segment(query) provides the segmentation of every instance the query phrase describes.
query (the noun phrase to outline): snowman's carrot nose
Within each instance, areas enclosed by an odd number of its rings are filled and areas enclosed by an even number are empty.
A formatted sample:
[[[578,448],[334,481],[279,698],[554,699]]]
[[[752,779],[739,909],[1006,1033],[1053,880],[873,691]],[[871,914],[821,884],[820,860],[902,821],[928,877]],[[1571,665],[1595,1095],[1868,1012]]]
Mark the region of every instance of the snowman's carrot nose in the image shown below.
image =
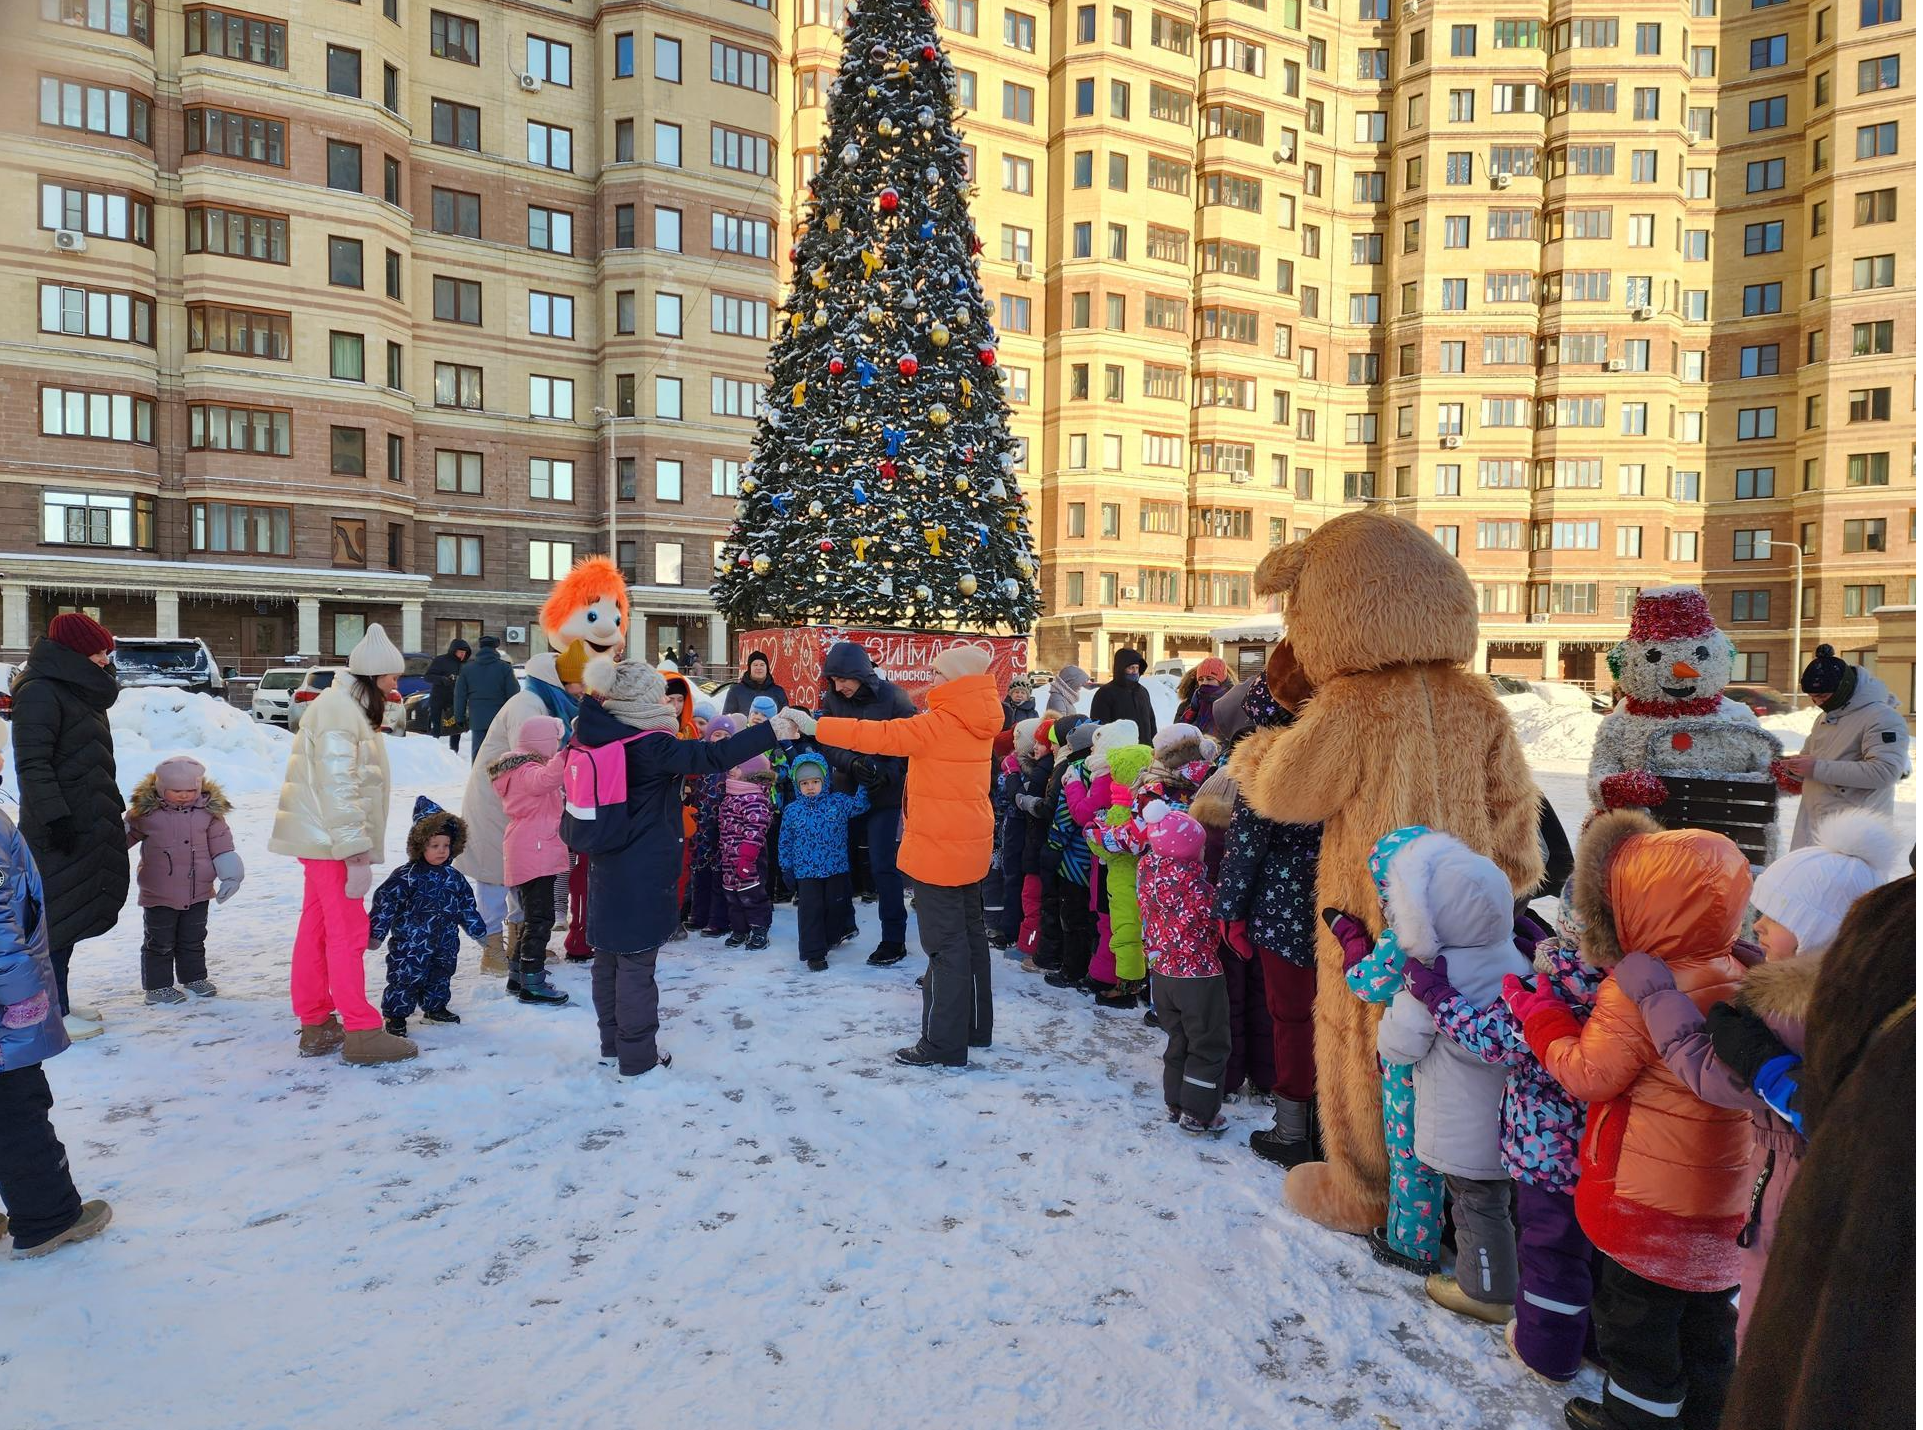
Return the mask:
[[[1700,678],[1700,672],[1686,663],[1679,661],[1671,665],[1672,676],[1684,679]]]

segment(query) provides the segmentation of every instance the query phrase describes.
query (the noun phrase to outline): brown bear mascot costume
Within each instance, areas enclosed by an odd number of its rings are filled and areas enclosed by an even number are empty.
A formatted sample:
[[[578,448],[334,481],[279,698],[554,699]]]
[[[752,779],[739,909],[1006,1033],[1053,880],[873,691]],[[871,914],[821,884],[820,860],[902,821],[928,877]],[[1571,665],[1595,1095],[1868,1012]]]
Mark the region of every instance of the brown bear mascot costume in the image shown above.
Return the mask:
[[[1519,895],[1539,882],[1538,793],[1508,716],[1485,677],[1467,670],[1477,642],[1477,598],[1464,569],[1426,532],[1403,518],[1364,510],[1341,516],[1267,556],[1255,574],[1258,595],[1281,594],[1288,645],[1313,691],[1292,726],[1255,731],[1238,748],[1229,767],[1249,805],[1269,821],[1323,826],[1316,896],[1320,907],[1347,910],[1379,934],[1382,913],[1366,859],[1382,834],[1417,823],[1448,832],[1498,863]],[[1300,1165],[1287,1175],[1284,1194],[1297,1211],[1333,1229],[1361,1234],[1384,1223],[1388,1178],[1376,1054],[1379,1008],[1365,1003],[1346,986],[1341,948],[1326,927],[1317,923],[1314,1053],[1324,1161]]]

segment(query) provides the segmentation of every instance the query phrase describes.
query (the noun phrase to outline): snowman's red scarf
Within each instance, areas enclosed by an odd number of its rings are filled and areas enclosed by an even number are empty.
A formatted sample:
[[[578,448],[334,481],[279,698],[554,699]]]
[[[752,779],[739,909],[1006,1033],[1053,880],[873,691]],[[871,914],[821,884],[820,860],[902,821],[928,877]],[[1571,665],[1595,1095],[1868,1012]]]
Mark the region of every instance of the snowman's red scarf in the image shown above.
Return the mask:
[[[1673,718],[1714,714],[1719,710],[1723,699],[1719,694],[1683,700],[1655,699],[1641,699],[1631,696],[1625,698],[1626,712],[1632,715],[1665,718]]]

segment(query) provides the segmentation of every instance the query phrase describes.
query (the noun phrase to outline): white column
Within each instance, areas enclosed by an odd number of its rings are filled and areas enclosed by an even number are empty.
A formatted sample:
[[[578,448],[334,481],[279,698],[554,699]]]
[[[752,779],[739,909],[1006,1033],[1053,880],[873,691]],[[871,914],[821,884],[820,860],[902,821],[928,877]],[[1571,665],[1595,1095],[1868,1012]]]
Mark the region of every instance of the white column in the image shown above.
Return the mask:
[[[1560,680],[1560,641],[1553,639],[1544,639],[1542,646],[1542,678],[1547,681]]]
[[[419,600],[402,600],[401,605],[401,637],[400,646],[403,651],[423,651],[422,638],[423,602]]]
[[[1090,662],[1089,673],[1093,681],[1098,682],[1106,680],[1110,662],[1109,636],[1105,628],[1099,625],[1090,634]]]
[[[321,652],[320,603],[318,597],[301,597],[296,600],[297,612],[297,651],[304,656],[317,659]]]
[[[29,642],[29,589],[25,584],[11,583],[0,584],[0,650],[26,652]]]
[[[728,635],[725,620],[718,612],[709,617],[707,622],[708,642],[707,664],[711,671],[731,664]]]
[[[1489,668],[1487,640],[1479,637],[1476,643],[1472,666],[1472,670],[1477,673],[1486,673]]]
[[[155,635],[159,638],[179,638],[179,594],[178,590],[158,589],[155,593]]]

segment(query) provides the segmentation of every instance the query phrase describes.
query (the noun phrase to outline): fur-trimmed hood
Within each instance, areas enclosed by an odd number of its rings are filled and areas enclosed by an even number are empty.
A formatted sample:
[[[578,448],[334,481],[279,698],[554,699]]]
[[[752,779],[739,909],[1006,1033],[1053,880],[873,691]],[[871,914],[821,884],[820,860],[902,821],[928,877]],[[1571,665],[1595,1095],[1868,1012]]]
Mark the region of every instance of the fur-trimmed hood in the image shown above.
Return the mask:
[[[1627,809],[1597,814],[1581,837],[1576,851],[1572,905],[1582,925],[1581,954],[1590,967],[1613,968],[1628,951],[1641,951],[1661,961],[1726,952],[1734,943],[1750,898],[1751,877],[1747,860],[1728,837],[1698,829],[1665,830],[1642,811]]]
[[[1449,954],[1451,977],[1466,994],[1463,978],[1474,980],[1481,965],[1497,970],[1492,986],[1472,993],[1479,1006],[1487,1005],[1499,989],[1501,971],[1522,972],[1525,961],[1513,942],[1513,899],[1507,878],[1493,862],[1473,852],[1457,838],[1441,831],[1425,830],[1385,847],[1392,835],[1376,846],[1381,857],[1373,860],[1385,918],[1406,956],[1431,965],[1439,955]]]
[[[1756,964],[1747,970],[1735,1001],[1740,1005],[1768,1019],[1806,1023],[1809,1008],[1815,993],[1823,960],[1818,956],[1797,956],[1781,960]]]
[[[145,816],[162,808],[165,803],[161,795],[157,773],[149,773],[136,785],[129,803],[129,812],[135,816]],[[190,808],[203,807],[216,818],[225,818],[232,810],[231,802],[217,782],[203,775],[201,782],[201,795]]]
[[[496,780],[514,769],[524,765],[547,763],[543,757],[523,751],[512,751],[500,758],[489,763],[487,773],[490,780]]]
[[[448,834],[451,842],[451,852],[447,867],[464,852],[467,840],[467,829],[465,821],[446,811],[424,795],[417,797],[413,811],[413,822],[406,841],[408,862],[420,862],[424,859],[426,842],[435,835]]]

